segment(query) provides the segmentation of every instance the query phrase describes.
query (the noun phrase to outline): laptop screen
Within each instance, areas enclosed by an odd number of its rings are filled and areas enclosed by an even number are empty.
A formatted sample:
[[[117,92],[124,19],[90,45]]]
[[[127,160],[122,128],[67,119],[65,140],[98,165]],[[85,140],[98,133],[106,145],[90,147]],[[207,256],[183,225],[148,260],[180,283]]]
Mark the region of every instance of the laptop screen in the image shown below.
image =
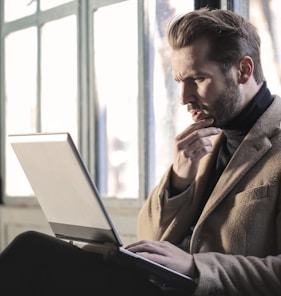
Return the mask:
[[[121,246],[121,241],[113,227],[111,220],[102,202],[97,189],[71,137],[68,133],[58,133],[44,134],[9,135],[9,140],[37,198],[40,205],[55,234],[61,237],[78,238],[83,241],[101,241],[108,240]]]

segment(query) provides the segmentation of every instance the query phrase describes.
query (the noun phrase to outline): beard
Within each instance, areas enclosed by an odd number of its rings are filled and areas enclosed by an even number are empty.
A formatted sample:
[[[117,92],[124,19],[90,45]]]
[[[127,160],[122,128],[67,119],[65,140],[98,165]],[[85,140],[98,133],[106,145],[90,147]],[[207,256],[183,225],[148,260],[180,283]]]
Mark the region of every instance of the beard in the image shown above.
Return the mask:
[[[226,127],[242,110],[241,106],[242,106],[241,102],[242,100],[238,86],[234,82],[233,78],[228,76],[226,79],[226,86],[224,90],[218,95],[213,106],[208,106],[208,111],[212,118],[214,118],[214,122],[213,126],[215,126],[222,129]]]

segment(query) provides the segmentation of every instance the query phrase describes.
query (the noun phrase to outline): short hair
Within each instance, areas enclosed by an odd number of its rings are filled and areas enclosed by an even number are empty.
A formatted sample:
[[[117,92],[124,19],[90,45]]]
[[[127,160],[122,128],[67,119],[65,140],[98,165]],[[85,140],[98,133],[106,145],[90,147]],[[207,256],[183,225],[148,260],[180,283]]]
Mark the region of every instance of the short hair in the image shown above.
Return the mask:
[[[264,78],[260,58],[260,38],[258,33],[256,27],[241,16],[233,12],[228,10],[201,8],[201,9],[177,16],[172,19],[168,28],[168,40],[173,50],[176,50],[190,45],[195,41],[203,37],[207,37],[210,43],[209,54],[208,58],[219,63],[222,69],[225,73],[237,62],[246,55],[251,57],[254,62],[254,71],[253,76],[257,83],[262,82]]]

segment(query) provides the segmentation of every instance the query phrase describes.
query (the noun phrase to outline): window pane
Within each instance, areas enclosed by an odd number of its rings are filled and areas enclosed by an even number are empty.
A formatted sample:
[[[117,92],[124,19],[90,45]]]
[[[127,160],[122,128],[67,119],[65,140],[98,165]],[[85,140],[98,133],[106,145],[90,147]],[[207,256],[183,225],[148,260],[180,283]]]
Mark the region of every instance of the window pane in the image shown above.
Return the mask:
[[[40,0],[40,6],[41,10],[46,10],[63,4],[74,1],[72,0]]]
[[[137,5],[137,1],[127,1],[104,7],[97,10],[94,14],[94,43],[96,88],[95,91],[98,99],[99,107],[99,116],[98,120],[99,130],[99,134],[97,138],[100,156],[97,160],[99,168],[98,175],[99,189],[102,194],[107,196],[128,197],[137,197],[139,188],[138,175],[138,114],[137,110],[138,87],[137,64],[138,60]]]
[[[170,48],[167,39],[167,27],[170,20],[174,15],[194,10],[194,1],[170,0],[171,1],[158,0],[150,2],[150,10],[155,12],[150,14],[155,18],[154,22],[150,21],[150,31],[153,36],[149,45],[150,47],[149,52],[151,56],[149,60],[154,62],[150,66],[150,70],[154,74],[150,74],[153,80],[151,89],[154,91],[151,93],[153,103],[152,108],[154,108],[152,115],[154,116],[155,126],[154,136],[155,150],[152,156],[151,162],[155,164],[155,176],[151,177],[149,192],[158,183],[163,174],[171,164],[173,159],[173,145],[174,137],[188,125],[191,123],[191,116],[186,111],[186,107],[179,104],[179,86],[174,80],[171,67],[170,58]]]
[[[6,134],[19,133],[26,133],[36,131],[36,90],[37,49],[36,28],[31,28],[13,33],[8,36],[5,41],[5,59],[6,111]],[[6,142],[6,193],[10,196],[23,195],[28,195],[32,193],[28,182],[9,144]]]
[[[77,86],[77,46],[76,19],[75,15],[47,23],[42,28],[42,61],[41,68],[42,74],[41,97],[41,128],[43,132],[52,132],[69,131],[76,142],[77,135]]]
[[[4,3],[4,21],[6,22],[10,21],[27,16],[32,14],[35,13],[36,9],[37,1],[27,0],[5,0]]]

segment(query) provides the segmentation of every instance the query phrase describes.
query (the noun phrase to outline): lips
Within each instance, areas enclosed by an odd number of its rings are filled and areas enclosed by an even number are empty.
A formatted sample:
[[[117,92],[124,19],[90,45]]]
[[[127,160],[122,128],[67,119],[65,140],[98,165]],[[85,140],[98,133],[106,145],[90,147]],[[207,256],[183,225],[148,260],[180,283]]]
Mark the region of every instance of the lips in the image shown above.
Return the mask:
[[[203,119],[210,118],[210,114],[206,113],[206,110],[205,110],[200,106],[196,103],[188,103],[187,105],[187,109],[190,114],[191,112],[192,118],[195,122],[197,122]]]

